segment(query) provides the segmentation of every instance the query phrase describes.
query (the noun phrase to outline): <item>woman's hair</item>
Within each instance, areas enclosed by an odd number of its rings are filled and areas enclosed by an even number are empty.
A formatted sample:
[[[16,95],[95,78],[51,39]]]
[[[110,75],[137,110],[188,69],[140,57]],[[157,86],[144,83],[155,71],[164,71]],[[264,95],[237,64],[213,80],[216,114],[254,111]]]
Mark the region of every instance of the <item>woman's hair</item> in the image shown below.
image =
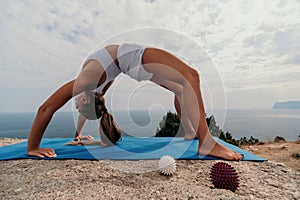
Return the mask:
[[[105,101],[103,96],[96,92],[87,92],[87,95],[90,99],[90,103],[85,105],[83,110],[81,113],[86,119],[93,120],[101,118],[100,123],[99,130],[101,139],[106,145],[110,145],[114,144],[120,140],[122,135],[121,131],[118,127],[114,121],[113,117],[110,113],[109,114],[105,105]]]

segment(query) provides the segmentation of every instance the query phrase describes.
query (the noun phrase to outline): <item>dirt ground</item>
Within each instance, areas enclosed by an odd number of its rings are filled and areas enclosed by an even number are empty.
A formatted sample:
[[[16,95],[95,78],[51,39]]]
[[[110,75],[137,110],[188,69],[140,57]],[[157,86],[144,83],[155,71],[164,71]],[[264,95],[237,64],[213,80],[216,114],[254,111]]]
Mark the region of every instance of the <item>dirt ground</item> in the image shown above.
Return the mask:
[[[245,146],[239,147],[241,148],[251,152],[259,156],[267,159],[268,160],[276,162],[285,164],[285,165],[294,169],[300,171],[300,157],[299,159],[300,153],[300,140],[292,142],[278,142],[280,143],[271,142],[260,145]],[[298,158],[295,157],[296,153],[298,156]]]
[[[152,170],[158,167],[158,160],[123,161],[103,160],[98,161],[78,160],[36,160],[26,159],[22,160],[0,161],[0,199],[63,199],[128,199],[132,200],[137,199],[236,199],[300,199],[299,186],[300,188],[300,160],[291,156],[294,153],[299,151],[300,144],[295,142],[289,142],[285,143],[268,143],[263,145],[243,146],[242,148],[250,151],[257,155],[268,159],[268,162],[227,162],[237,170],[240,182],[238,190],[235,192],[223,189],[216,189],[213,185],[210,179],[210,169],[218,161],[208,160],[176,160],[177,168],[175,173],[171,176],[163,176],[156,170]],[[0,138],[0,146],[5,146],[10,144],[25,141],[20,139]]]

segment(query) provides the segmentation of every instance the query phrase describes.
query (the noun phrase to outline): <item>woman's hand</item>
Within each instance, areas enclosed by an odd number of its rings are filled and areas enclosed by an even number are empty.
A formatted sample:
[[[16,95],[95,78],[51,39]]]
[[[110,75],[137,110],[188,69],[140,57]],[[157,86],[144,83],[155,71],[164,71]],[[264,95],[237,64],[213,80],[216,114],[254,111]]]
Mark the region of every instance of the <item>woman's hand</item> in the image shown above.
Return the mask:
[[[26,153],[30,156],[35,156],[40,158],[44,158],[45,156],[49,158],[52,158],[58,156],[55,153],[54,149],[50,148],[40,148],[32,150],[31,150]]]
[[[67,83],[56,91],[55,93],[51,95],[43,105],[39,107],[38,111],[31,128],[29,137],[28,141],[27,150],[28,155],[32,156],[36,156],[40,158],[47,157],[55,157],[56,155],[53,149],[44,149],[39,147],[41,140],[46,129],[54,113],[61,107],[70,99],[72,98],[73,91],[76,90],[75,94],[79,93],[83,90],[83,86],[74,88],[74,84],[75,80],[74,80]]]
[[[87,136],[82,136],[76,137],[76,139],[85,140],[93,140],[94,138],[94,137],[90,135],[85,135]]]
[[[100,140],[101,141],[94,140],[91,140],[87,141],[71,141],[63,145],[78,146],[88,145],[93,146],[108,146],[108,145],[104,143],[104,142]]]
[[[78,146],[83,146],[84,145],[82,141],[71,141],[69,142],[63,145],[67,146],[65,145]]]
[[[74,141],[88,140],[90,141],[95,139],[94,138],[94,137],[90,135],[84,136],[80,136],[82,135],[75,137]]]

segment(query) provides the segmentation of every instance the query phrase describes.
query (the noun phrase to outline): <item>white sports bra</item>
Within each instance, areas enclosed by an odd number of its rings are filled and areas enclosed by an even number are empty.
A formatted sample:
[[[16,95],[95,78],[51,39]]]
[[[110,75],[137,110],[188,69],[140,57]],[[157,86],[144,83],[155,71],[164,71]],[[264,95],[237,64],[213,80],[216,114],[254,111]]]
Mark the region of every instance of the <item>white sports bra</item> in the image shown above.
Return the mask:
[[[95,89],[96,92],[102,92],[103,88],[111,81],[115,79],[121,72],[120,68],[116,65],[113,59],[109,53],[106,49],[107,48],[103,48],[99,50],[98,50],[87,57],[84,63],[87,63],[87,61],[93,59],[98,61],[104,69],[104,70],[106,73],[106,78],[105,82]]]

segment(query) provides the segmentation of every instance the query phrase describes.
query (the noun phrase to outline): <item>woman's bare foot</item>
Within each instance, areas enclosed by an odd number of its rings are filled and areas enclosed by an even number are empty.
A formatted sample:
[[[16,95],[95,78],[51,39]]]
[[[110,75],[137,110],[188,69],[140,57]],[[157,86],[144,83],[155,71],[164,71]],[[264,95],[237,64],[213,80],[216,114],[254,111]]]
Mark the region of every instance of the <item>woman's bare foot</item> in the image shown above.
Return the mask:
[[[192,131],[185,131],[184,139],[187,140],[193,140],[197,138],[197,136],[194,130],[190,130]]]
[[[226,160],[233,160],[237,161],[242,159],[243,157],[243,156],[222,145],[218,143],[212,138],[205,138],[205,143],[201,143],[199,139],[198,149],[198,153],[204,155],[208,155],[225,159]]]

